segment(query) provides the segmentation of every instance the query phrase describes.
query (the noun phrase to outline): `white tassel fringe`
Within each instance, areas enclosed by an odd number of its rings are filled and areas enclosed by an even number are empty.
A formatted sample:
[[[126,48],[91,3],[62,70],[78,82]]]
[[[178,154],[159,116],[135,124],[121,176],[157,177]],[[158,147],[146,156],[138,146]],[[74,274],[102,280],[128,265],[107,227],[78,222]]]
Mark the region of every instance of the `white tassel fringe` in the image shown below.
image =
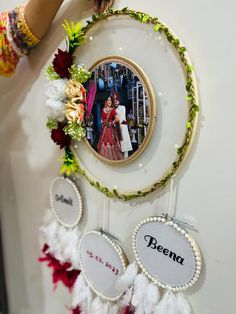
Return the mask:
[[[160,297],[159,289],[154,284],[150,283],[149,284],[146,289],[146,293],[143,302],[144,313],[150,314],[148,313],[153,313],[153,312],[157,305],[159,301]]]
[[[182,314],[191,314],[191,308],[188,302],[182,293],[178,293],[176,297],[178,309],[179,309],[179,313]]]
[[[180,314],[178,308],[176,298],[174,294],[170,291],[167,291],[159,303],[154,311],[154,314]]]
[[[79,269],[79,265],[78,246],[81,235],[81,233],[78,227],[70,228],[66,228],[58,223],[51,211],[47,211],[44,220],[44,224],[40,228],[41,233],[43,237],[44,242],[49,246],[48,252],[54,255],[56,259],[63,263],[64,262],[69,261],[74,269]]]
[[[116,286],[117,289],[120,293],[124,293],[128,288],[132,286],[137,275],[137,273],[138,271],[136,262],[132,262],[134,263],[129,264],[126,270],[123,275],[120,276],[117,281]]]

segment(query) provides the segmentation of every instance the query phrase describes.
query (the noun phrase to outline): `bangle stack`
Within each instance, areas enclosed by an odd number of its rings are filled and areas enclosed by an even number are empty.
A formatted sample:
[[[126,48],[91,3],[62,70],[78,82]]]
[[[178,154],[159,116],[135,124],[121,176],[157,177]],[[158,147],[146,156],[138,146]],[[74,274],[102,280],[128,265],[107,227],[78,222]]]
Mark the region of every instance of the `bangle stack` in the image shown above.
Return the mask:
[[[40,40],[33,34],[28,25],[25,19],[24,8],[25,10],[24,6],[19,6],[13,10],[8,13],[8,19],[9,23],[8,27],[9,27],[8,31],[9,35],[8,35],[12,40],[10,41],[14,42],[13,49],[15,45],[16,47],[16,53],[19,55],[23,55],[28,54],[31,48],[38,44]]]

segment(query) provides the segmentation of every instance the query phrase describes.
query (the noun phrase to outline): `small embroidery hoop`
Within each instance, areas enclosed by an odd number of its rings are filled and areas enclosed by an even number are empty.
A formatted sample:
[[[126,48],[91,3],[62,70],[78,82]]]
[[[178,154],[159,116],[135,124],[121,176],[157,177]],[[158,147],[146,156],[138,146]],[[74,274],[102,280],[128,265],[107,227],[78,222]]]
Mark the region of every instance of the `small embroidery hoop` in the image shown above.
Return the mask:
[[[56,218],[59,223],[63,226],[67,228],[74,228],[80,222],[82,215],[83,211],[82,200],[80,193],[77,187],[70,179],[63,177],[57,177],[52,181],[50,189],[50,203],[52,211]],[[68,183],[72,189],[75,194],[79,204],[78,213],[77,218],[73,224],[67,224],[63,222],[57,213],[57,212],[54,205],[53,198],[53,192],[54,184],[59,181],[62,181]]]
[[[86,233],[81,237],[79,245],[79,255],[80,255],[82,242],[86,236],[93,234],[103,238],[111,247],[116,253],[121,262],[124,273],[125,272],[128,262],[127,264],[127,259],[123,251],[117,241],[114,237],[107,233],[106,233],[100,229],[101,230],[96,230],[90,231]],[[79,260],[82,274],[84,278],[88,285],[95,294],[102,299],[106,301],[116,301],[122,297],[123,293],[123,292],[118,295],[115,297],[109,297],[97,290],[96,288],[90,280],[87,275],[85,270],[84,265],[80,257]]]
[[[134,251],[136,261],[141,270],[144,275],[154,283],[161,287],[161,288],[176,292],[182,291],[187,289],[193,286],[197,281],[199,277],[201,270],[201,256],[199,248],[197,244],[193,238],[183,229],[178,226],[179,225],[175,223],[170,219],[166,219],[162,217],[158,216],[153,216],[155,217],[150,217],[143,220],[137,225],[133,233],[132,240],[133,251]],[[194,275],[191,280],[184,285],[180,286],[171,286],[159,281],[152,275],[149,272],[144,266],[137,253],[136,240],[137,234],[141,227],[146,224],[155,222],[165,224],[173,228],[181,235],[185,237],[192,249],[194,254],[195,260],[195,270]]]

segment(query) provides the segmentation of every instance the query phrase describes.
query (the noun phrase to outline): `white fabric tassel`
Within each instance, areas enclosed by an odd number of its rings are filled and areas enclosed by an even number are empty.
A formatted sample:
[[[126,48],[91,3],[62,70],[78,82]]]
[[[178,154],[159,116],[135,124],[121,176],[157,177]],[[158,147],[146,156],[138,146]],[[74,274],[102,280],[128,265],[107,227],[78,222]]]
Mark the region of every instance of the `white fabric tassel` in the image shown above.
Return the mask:
[[[80,292],[86,287],[84,279],[82,275],[79,275],[76,280],[73,287],[72,296],[72,307],[75,308],[79,305],[80,300],[81,301],[80,297],[81,298]]]
[[[89,313],[89,309],[92,302],[94,298],[93,294],[88,286],[87,286],[81,291],[80,292],[79,301],[79,305],[81,313],[82,314],[87,314]]]
[[[66,237],[65,235],[64,249],[62,253],[62,255],[65,259],[66,260],[70,261],[72,265],[75,269],[79,269],[80,268],[79,263],[78,244],[80,237],[80,232],[76,226],[75,228],[67,230]]]
[[[63,256],[64,244],[64,239],[66,238],[67,230],[66,228],[61,225],[60,225],[57,230],[57,243],[55,247],[54,248],[54,252],[53,252],[56,259],[63,263],[67,261],[64,255]]]
[[[59,225],[55,219],[55,218],[51,210],[46,210],[46,212],[43,219],[43,224],[39,229],[43,238],[44,243],[46,243],[49,247],[48,251],[52,254],[51,249],[53,250],[55,247],[57,243],[56,239],[57,235],[57,232]]]
[[[44,222],[43,226],[41,226],[40,230],[43,236],[44,241],[49,247],[47,251],[54,255],[56,259],[63,263],[67,261],[71,263],[73,268],[77,269],[81,268],[79,266],[78,245],[80,238],[81,234],[79,229],[77,226],[73,228],[66,228],[57,222],[57,221],[54,217],[53,213],[51,211],[47,211],[44,218]]]
[[[134,281],[138,271],[136,262],[132,262],[134,263],[129,264],[126,270],[123,275],[120,276],[117,281],[116,286],[117,290],[121,293],[123,293],[132,285]]]
[[[80,237],[80,232],[77,226],[73,228],[66,228],[57,222],[52,212],[49,209],[46,213],[43,226],[41,226],[40,230],[43,236],[44,240],[49,247],[48,251],[54,255],[60,262],[70,261],[75,268],[79,268],[77,248]]]
[[[131,303],[132,293],[132,288],[128,289],[119,301],[118,304],[119,307],[123,308],[127,306]]]
[[[117,304],[116,304],[112,302],[104,302],[98,297],[93,298],[93,294],[90,289],[87,285],[82,275],[79,275],[74,285],[72,295],[72,308],[76,308],[78,305],[80,308],[81,314],[117,314],[119,309]]]
[[[48,225],[55,220],[54,217],[53,212],[52,214],[52,210],[48,209],[47,209],[45,214],[43,218],[43,225]]]
[[[178,293],[176,297],[177,304],[179,311],[180,314],[191,314],[191,308],[188,302],[182,293]]]
[[[133,296],[131,302],[132,304],[135,308],[135,314],[144,314],[143,301],[145,297],[145,292],[147,287],[149,283],[148,279],[141,273],[136,276],[134,283],[134,291]]]
[[[157,305],[159,301],[160,297],[159,291],[158,287],[151,283],[147,286],[145,293],[145,296],[143,302],[144,313],[148,314],[153,312]]]
[[[108,314],[117,314],[119,309],[118,305],[116,303],[110,302],[109,301],[108,310]]]
[[[78,306],[80,307],[82,313],[81,314],[85,313],[86,314],[88,313],[88,309],[90,304],[91,304],[93,297],[92,293],[88,286],[86,284],[84,279],[82,275],[79,275],[74,285],[72,295],[72,307],[75,308]]]
[[[43,223],[41,227],[39,229],[41,236],[42,234],[43,240],[45,243],[45,236],[46,238],[45,229],[54,221],[55,221],[52,211],[49,209],[47,209],[43,218]]]
[[[153,313],[154,314],[179,314],[178,306],[177,305],[177,301],[175,296],[171,291],[167,291],[157,306]]]
[[[42,232],[44,239],[46,243],[49,247],[49,251],[52,252],[53,252],[57,244],[57,234],[58,224],[54,219],[54,221],[49,224],[50,225],[45,225],[40,228],[41,233]]]
[[[117,304],[116,303],[107,301],[108,302],[104,302],[98,297],[96,297],[91,303],[87,310],[86,314],[117,314],[119,310],[119,308]]]
[[[99,297],[96,297],[93,301],[89,309],[89,314],[109,314],[108,309],[108,304],[107,302],[103,302]]]

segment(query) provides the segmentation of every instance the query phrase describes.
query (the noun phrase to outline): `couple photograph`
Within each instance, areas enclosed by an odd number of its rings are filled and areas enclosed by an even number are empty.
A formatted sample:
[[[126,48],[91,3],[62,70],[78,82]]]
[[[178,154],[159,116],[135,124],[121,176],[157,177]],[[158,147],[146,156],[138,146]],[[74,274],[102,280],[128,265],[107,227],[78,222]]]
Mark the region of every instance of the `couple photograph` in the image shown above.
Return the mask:
[[[128,153],[133,150],[127,124],[126,117],[126,110],[125,106],[120,105],[119,95],[113,94],[112,96],[108,96],[105,100],[104,106],[102,110],[102,118],[101,122],[102,126],[102,131],[101,131],[97,148],[98,148],[98,153],[105,158],[112,160],[120,160],[128,158]]]
[[[86,133],[87,140],[92,148],[102,157],[108,160],[115,161],[125,160],[131,156],[137,151],[144,140],[146,135],[149,122],[149,116],[148,99],[146,91],[138,76],[126,65],[121,63],[105,61],[97,66],[92,70],[92,77],[87,84]]]

